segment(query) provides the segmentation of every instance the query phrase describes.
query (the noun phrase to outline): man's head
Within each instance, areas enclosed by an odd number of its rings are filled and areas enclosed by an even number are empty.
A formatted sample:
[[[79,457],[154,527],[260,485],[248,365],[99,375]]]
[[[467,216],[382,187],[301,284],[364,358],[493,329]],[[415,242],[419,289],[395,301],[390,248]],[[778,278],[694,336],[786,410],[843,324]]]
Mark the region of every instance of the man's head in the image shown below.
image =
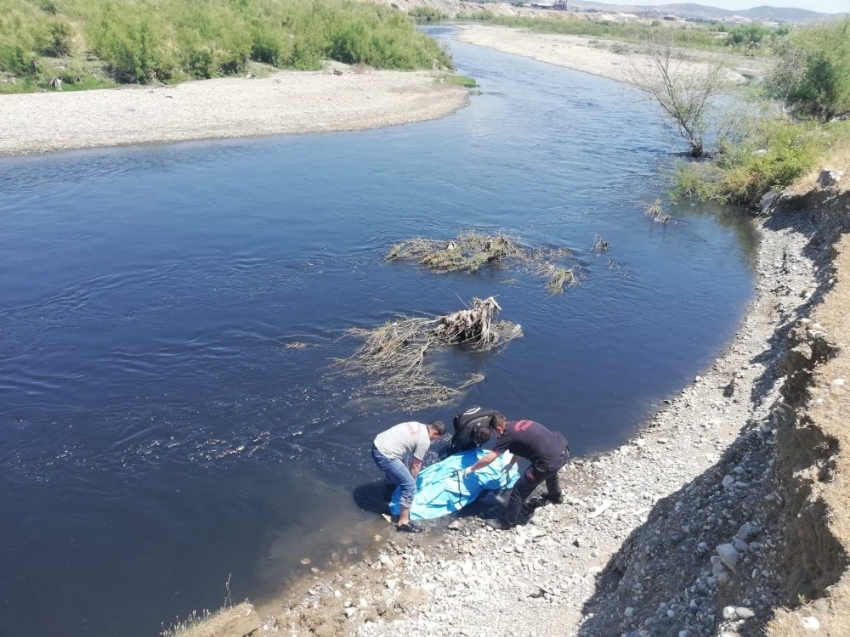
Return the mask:
[[[442,437],[446,430],[446,426],[444,422],[438,420],[432,422],[428,424],[429,433],[429,437],[431,441],[435,441]]]
[[[496,433],[497,436],[501,436],[504,432],[506,428],[508,421],[506,417],[500,413],[496,412],[491,416],[489,426],[492,431]]]

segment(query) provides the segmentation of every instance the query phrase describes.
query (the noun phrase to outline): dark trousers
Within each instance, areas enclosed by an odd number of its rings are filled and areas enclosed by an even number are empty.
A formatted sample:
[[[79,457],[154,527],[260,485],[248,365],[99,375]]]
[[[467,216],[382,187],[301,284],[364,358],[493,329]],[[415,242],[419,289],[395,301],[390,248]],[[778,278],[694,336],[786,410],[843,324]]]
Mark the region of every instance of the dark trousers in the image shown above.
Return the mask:
[[[519,514],[524,502],[539,485],[545,481],[550,498],[558,498],[562,493],[558,478],[559,467],[553,471],[540,471],[531,466],[520,478],[513,488],[504,516],[504,521],[512,525],[517,525]]]

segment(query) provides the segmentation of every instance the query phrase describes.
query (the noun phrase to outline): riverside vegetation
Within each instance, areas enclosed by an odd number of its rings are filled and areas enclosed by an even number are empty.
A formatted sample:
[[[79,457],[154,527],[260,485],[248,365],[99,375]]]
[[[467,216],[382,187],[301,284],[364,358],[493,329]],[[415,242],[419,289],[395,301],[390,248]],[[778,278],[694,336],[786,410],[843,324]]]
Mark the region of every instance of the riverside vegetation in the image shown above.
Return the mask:
[[[650,74],[634,74],[635,83],[661,106],[690,146],[690,156],[704,161],[679,162],[675,169],[675,195],[755,207],[766,192],[785,189],[818,166],[846,167],[850,161],[850,38],[850,17],[839,21],[796,28],[772,44],[773,69],[759,86],[746,89],[749,94],[728,96],[717,72],[725,62],[721,58],[701,75],[676,73],[678,56],[672,48],[674,40],[670,38],[660,46],[657,39],[645,48],[658,80],[646,79]]]
[[[275,68],[317,71],[324,60],[396,70],[409,70],[453,67],[450,56],[436,41],[417,30],[411,18],[388,7],[346,0],[290,0],[284,3],[265,0],[127,0],[119,5],[106,0],[0,0],[0,93],[23,92],[49,88],[82,89],[112,86],[118,83],[173,82],[255,72]]]

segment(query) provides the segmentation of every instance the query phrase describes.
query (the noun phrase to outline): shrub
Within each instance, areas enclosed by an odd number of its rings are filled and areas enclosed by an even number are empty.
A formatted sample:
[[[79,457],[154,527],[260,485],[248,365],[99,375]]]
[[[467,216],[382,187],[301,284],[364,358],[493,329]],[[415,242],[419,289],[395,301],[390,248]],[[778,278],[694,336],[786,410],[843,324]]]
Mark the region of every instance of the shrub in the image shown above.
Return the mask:
[[[790,185],[811,170],[832,142],[842,135],[842,128],[825,129],[812,123],[796,123],[782,117],[754,122],[748,135],[738,145],[731,145],[722,153],[717,156],[715,163],[702,162],[682,163],[677,167],[675,175],[675,194],[680,197],[695,197],[701,199],[748,205],[755,203],[764,193],[773,188],[780,190]]]
[[[806,117],[813,117],[826,121],[834,117],[850,113],[850,17],[839,22],[803,27],[792,32],[775,46],[778,59],[775,69],[767,79],[767,87],[772,95],[784,101],[794,113]]]
[[[446,17],[440,10],[433,7],[421,6],[412,8],[408,13],[408,15],[418,21],[431,22],[440,21]]]
[[[250,60],[290,69],[318,69],[325,59],[382,68],[411,69],[453,66],[449,55],[435,40],[420,32],[405,14],[383,6],[349,0],[133,0],[61,0],[0,0],[0,70],[22,78],[39,74],[39,56],[68,56],[75,41],[79,40],[78,49],[93,52],[108,72],[119,82],[165,81],[187,77],[205,78],[245,71]],[[436,19],[440,12],[426,14]]]

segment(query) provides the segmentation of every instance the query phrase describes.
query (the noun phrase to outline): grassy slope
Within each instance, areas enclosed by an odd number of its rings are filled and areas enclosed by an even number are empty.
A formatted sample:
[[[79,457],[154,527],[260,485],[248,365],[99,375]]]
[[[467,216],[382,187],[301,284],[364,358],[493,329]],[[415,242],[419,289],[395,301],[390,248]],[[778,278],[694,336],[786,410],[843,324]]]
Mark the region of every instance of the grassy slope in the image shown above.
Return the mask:
[[[324,59],[383,68],[406,70],[452,67],[450,56],[432,39],[417,31],[411,19],[402,13],[383,6],[344,0],[126,0],[118,4],[109,0],[0,0],[0,93],[48,88],[56,77],[62,80],[64,87],[90,87],[120,83],[185,80],[244,73],[252,62],[290,69],[318,69]]]

